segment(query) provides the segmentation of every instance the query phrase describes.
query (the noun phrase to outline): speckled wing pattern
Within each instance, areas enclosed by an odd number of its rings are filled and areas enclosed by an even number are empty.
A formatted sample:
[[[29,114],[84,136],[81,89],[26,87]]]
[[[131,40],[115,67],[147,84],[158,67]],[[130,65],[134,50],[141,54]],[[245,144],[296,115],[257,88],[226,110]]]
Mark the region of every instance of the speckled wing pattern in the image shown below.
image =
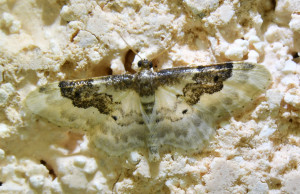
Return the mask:
[[[125,151],[132,148],[145,146],[145,140],[148,134],[148,130],[145,125],[142,116],[140,104],[140,97],[136,92],[130,89],[124,90],[119,88],[127,87],[124,85],[134,85],[131,75],[122,75],[118,76],[106,76],[95,79],[67,81],[56,82],[43,86],[29,94],[25,101],[28,108],[34,113],[60,126],[66,126],[84,130],[97,147],[102,148],[107,152],[113,155],[120,155]]]
[[[33,92],[26,98],[26,105],[30,110],[56,124],[83,129],[95,145],[112,155],[120,155],[129,150],[140,147],[147,147],[149,151],[149,160],[154,161],[159,159],[159,148],[173,147],[188,151],[193,150],[199,152],[215,131],[215,124],[239,111],[257,97],[270,85],[271,76],[265,66],[242,62],[229,62],[227,63],[194,67],[185,67],[162,70],[154,73],[150,68],[144,68],[138,73],[131,75],[114,75],[85,80],[62,81],[44,86]],[[144,59],[143,63],[147,65],[148,61]]]
[[[150,142],[157,146],[168,145],[180,148],[184,150],[201,150],[206,143],[215,132],[216,123],[229,116],[233,116],[235,112],[241,112],[243,108],[264,91],[271,84],[271,76],[267,69],[263,66],[249,63],[239,62],[231,63],[217,64],[208,66],[190,67],[186,67],[163,70],[157,73],[161,83],[156,92],[155,114],[156,124],[154,125]]]

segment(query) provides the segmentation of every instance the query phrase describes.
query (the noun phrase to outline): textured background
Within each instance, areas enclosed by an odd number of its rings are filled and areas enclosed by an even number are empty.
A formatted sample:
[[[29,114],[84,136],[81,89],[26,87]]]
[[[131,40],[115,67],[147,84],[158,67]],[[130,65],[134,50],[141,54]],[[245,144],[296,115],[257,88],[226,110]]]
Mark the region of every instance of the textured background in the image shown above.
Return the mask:
[[[300,4],[298,0],[254,1],[205,0],[165,1],[137,1],[39,0],[0,0],[0,171],[0,193],[20,192],[53,193],[108,193],[112,191],[119,193],[274,193],[300,193],[300,90],[299,86],[300,16]],[[130,49],[137,51],[141,57],[153,60],[156,69],[160,69],[178,66],[193,66],[228,61],[248,61],[261,63],[267,67],[273,76],[273,85],[257,100],[252,109],[240,118],[233,118],[220,124],[215,136],[203,152],[191,155],[185,155],[175,152],[165,153],[159,163],[148,163],[146,150],[141,149],[127,154],[121,157],[111,157],[89,145],[83,132],[65,128],[60,128],[29,113],[24,109],[22,102],[30,91],[49,82],[67,79],[87,78],[104,75],[132,72],[137,68],[138,58]],[[126,40],[127,44],[122,40],[118,33]]]

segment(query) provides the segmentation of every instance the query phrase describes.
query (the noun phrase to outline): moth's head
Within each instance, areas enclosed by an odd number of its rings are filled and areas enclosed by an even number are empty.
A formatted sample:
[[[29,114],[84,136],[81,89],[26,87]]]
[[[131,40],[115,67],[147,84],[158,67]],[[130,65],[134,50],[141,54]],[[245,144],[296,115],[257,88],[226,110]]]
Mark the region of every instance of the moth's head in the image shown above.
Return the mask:
[[[147,60],[148,59],[143,59],[138,62],[138,67],[141,69],[148,69],[148,70],[152,68],[153,66],[152,62]]]

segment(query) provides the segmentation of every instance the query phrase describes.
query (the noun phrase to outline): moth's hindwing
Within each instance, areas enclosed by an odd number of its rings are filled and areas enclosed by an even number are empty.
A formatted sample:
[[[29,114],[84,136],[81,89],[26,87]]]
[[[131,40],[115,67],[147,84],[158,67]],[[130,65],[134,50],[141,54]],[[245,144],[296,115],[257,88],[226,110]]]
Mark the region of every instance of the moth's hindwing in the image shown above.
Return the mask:
[[[155,124],[152,133],[151,140],[159,145],[169,145],[181,148],[185,150],[200,150],[215,132],[215,124],[224,118],[234,115],[235,112],[242,111],[244,107],[249,104],[269,86],[271,82],[271,76],[267,69],[263,66],[249,63],[237,62],[233,63],[218,64],[209,66],[189,67],[161,70],[158,74],[159,83],[163,83],[158,88],[156,94],[155,113]]]
[[[145,139],[148,134],[147,128],[143,120],[140,104],[139,95],[133,90],[127,87],[126,84],[118,83],[123,81],[121,77],[112,76],[110,80],[106,77],[93,79],[94,80],[80,80],[56,82],[43,86],[29,94],[25,102],[26,106],[34,113],[58,125],[62,126],[71,127],[84,130],[91,140],[96,146],[113,155],[119,155],[133,148],[145,146]]]

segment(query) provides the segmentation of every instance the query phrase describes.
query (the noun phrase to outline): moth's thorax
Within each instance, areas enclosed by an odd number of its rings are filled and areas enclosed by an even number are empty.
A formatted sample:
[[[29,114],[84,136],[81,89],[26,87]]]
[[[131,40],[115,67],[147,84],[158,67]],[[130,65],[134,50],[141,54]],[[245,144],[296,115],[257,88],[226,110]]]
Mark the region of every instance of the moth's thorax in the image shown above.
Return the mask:
[[[154,86],[154,80],[156,76],[156,74],[153,70],[152,68],[153,66],[152,62],[146,59],[143,59],[138,62],[138,66],[140,69],[140,70],[137,74],[136,79],[138,86],[139,94],[141,97],[145,96],[149,96],[154,95],[155,91]]]
[[[139,89],[139,95],[143,97],[144,96],[154,95],[155,89],[155,85],[154,81],[156,76],[156,73],[149,69],[142,69],[137,75],[136,80],[137,78],[137,82]]]

